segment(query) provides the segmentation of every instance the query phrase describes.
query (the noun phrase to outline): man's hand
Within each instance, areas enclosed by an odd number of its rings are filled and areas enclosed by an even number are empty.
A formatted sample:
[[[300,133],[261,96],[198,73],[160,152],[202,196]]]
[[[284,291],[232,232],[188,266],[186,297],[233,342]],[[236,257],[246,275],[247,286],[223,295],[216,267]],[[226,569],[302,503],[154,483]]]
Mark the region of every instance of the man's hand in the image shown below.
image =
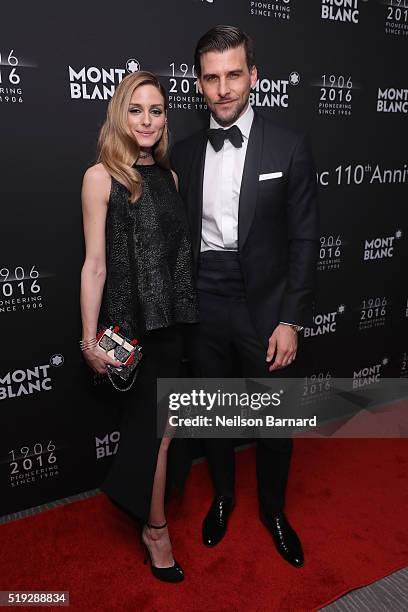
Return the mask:
[[[297,331],[287,325],[279,324],[275,329],[269,339],[269,343],[266,356],[266,360],[269,364],[275,356],[273,364],[269,368],[269,372],[285,367],[291,363],[296,357],[296,353],[298,344]]]

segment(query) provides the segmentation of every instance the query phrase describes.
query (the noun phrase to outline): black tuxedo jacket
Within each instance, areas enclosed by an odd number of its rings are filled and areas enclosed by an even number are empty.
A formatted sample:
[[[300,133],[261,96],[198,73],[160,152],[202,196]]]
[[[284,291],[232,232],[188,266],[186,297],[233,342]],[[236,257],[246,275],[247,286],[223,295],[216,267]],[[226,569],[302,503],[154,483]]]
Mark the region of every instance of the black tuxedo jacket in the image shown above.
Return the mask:
[[[277,126],[260,115],[255,114],[249,138],[240,192],[238,220],[238,249],[249,309],[255,326],[265,344],[276,326],[281,321],[306,326],[311,324],[319,241],[318,215],[316,197],[316,176],[312,157],[304,136]],[[196,271],[200,253],[203,194],[203,178],[207,137],[205,129],[174,145],[171,157],[172,166],[179,178],[179,191],[187,207]],[[264,180],[259,180],[262,174],[273,176]]]

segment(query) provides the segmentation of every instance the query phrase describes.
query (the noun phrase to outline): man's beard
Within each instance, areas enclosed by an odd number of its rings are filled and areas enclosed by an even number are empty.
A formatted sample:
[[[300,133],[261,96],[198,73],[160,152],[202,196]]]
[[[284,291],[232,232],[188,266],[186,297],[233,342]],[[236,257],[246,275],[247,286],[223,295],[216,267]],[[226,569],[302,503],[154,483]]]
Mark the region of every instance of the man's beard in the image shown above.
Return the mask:
[[[240,103],[238,107],[234,110],[233,115],[227,118],[219,117],[213,110],[211,111],[214,118],[222,127],[228,127],[236,122],[241,115],[248,104],[249,96],[241,103]],[[214,109],[217,110],[217,105],[214,103]]]

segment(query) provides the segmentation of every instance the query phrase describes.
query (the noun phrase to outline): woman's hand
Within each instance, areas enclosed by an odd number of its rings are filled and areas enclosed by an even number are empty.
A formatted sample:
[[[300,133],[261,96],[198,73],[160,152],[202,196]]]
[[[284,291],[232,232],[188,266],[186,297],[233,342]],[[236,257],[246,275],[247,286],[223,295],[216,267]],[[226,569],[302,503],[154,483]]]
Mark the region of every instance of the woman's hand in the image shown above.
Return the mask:
[[[100,374],[104,374],[108,371],[106,367],[108,364],[115,367],[119,367],[123,365],[120,361],[110,357],[103,351],[99,347],[95,346],[95,347],[83,351],[83,355],[86,362],[91,369],[95,372]]]

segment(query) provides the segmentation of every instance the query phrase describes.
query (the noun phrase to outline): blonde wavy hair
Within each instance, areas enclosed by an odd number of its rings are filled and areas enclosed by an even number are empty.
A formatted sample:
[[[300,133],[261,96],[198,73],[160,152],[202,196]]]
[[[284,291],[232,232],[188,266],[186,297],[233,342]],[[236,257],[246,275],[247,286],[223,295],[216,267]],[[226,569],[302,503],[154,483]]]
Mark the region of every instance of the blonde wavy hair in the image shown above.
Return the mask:
[[[108,105],[107,117],[100,131],[98,142],[98,162],[102,163],[111,176],[127,188],[130,193],[129,202],[134,203],[138,200],[142,192],[143,181],[140,173],[133,166],[139,157],[140,147],[132,135],[128,125],[128,111],[131,99],[135,90],[144,85],[152,85],[157,88],[163,97],[165,110],[167,110],[167,95],[165,90],[154,74],[147,71],[138,71],[125,77],[118,86]],[[156,163],[166,169],[171,168],[168,157],[169,137],[166,122],[160,140],[154,145],[152,153]]]

